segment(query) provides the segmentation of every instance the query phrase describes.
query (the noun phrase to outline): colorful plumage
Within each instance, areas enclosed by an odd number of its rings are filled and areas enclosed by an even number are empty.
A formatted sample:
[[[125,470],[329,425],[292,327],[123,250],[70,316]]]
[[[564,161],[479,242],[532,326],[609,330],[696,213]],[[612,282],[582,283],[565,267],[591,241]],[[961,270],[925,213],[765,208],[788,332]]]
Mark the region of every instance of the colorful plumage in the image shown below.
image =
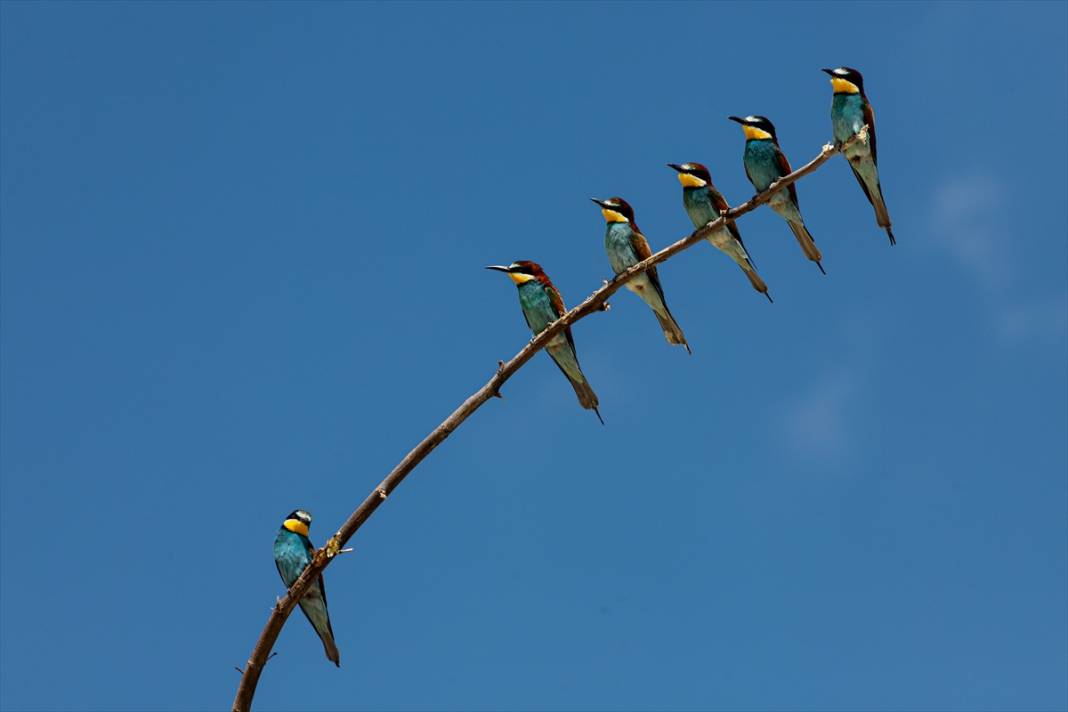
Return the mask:
[[[527,324],[536,336],[566,312],[562,297],[549,278],[538,264],[530,261],[522,260],[507,266],[496,265],[485,268],[507,273],[517,287],[520,304]],[[545,349],[571,384],[582,407],[593,410],[603,425],[604,422],[598,410],[599,403],[598,398],[581,370],[570,326],[551,339]]]
[[[313,559],[315,549],[307,536],[312,519],[310,514],[302,510],[294,510],[283,522],[274,542],[274,558],[279,574],[287,587],[291,586]],[[339,667],[339,652],[336,646],[328,613],[324,581],[321,575],[307,590],[298,604],[322,641],[327,658]]]
[[[779,145],[774,126],[766,117],[750,115],[744,118],[733,116],[727,118],[742,125],[746,140],[744,155],[744,164],[747,176],[757,191],[764,191],[775,181],[793,171]],[[788,223],[806,257],[816,263],[821,272],[826,274],[821,264],[822,256],[805,224],[800,211],[795,183],[778,192],[769,201],[770,207]]]
[[[897,243],[893,233],[890,219],[883,196],[878,172],[874,113],[864,91],[863,77],[858,70],[848,67],[839,67],[834,69],[821,69],[828,74],[834,91],[831,110],[833,134],[836,144],[840,145],[851,138],[867,125],[867,141],[857,141],[845,150],[845,155],[853,172],[865,195],[874,208],[878,225],[886,230],[891,246]]]
[[[683,205],[695,228],[699,229],[730,209],[728,203],[712,182],[707,168],[700,163],[692,162],[683,164],[666,164],[677,172],[678,178],[683,187]],[[734,221],[728,221],[726,225],[715,230],[706,238],[708,242],[728,256],[737,263],[749,280],[755,290],[763,294],[772,302],[767,286],[758,273],[742,241],[737,225]]]
[[[634,211],[626,201],[616,196],[606,200],[590,199],[600,206],[606,223],[605,248],[611,267],[617,275],[652,255],[648,242],[634,221]],[[624,286],[636,294],[652,308],[668,343],[684,346],[688,353],[692,352],[680,327],[668,309],[656,267],[652,266]]]

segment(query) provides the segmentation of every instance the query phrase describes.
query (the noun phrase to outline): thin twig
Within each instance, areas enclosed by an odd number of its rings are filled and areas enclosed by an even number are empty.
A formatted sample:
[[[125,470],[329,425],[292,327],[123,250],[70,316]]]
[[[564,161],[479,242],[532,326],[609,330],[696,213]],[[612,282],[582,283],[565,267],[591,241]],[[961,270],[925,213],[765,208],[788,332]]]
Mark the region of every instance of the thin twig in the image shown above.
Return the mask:
[[[833,156],[858,140],[867,141],[866,125],[858,134],[839,146],[827,144],[813,160],[771,184],[767,189],[681,239],[617,275],[543,330],[507,362],[499,362],[495,373],[485,384],[469,397],[407,454],[345,521],[334,536],[315,555],[312,562],[274,607],[245,667],[232,707],[233,712],[248,712],[265,662],[286,620],[307,588],[331,562],[333,558],[409,473],[489,398],[500,397],[500,389],[512,376],[559,332],[590,314],[608,309],[607,299],[637,275],[698,243],[729,220],[735,220],[769,201],[772,196],[818,168]]]

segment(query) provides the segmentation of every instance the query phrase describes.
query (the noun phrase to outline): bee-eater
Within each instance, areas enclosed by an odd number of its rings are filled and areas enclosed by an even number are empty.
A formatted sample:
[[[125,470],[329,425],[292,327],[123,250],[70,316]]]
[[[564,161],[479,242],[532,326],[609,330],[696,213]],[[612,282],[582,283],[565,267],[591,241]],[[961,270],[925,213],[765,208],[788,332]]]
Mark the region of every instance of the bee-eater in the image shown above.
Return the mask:
[[[712,183],[708,169],[700,163],[692,162],[681,164],[666,164],[676,171],[679,180],[683,187],[683,205],[695,228],[700,228],[730,209],[725,199]],[[708,242],[723,252],[738,264],[749,280],[755,290],[763,294],[772,302],[767,286],[758,274],[744,245],[735,221],[729,221],[725,226],[718,229],[707,237]]]
[[[295,510],[285,518],[274,542],[274,558],[279,574],[287,587],[291,586],[310,563],[315,550],[308,537],[312,516],[304,510]],[[339,667],[339,652],[336,646],[328,613],[324,582],[321,574],[317,581],[311,584],[300,601],[299,605],[323,643],[327,658]]]
[[[873,110],[864,92],[862,74],[857,70],[846,66],[833,69],[825,68],[821,70],[830,75],[833,92],[831,112],[834,140],[839,145],[851,138],[864,126],[868,126],[867,143],[858,140],[845,150],[845,155],[857,180],[875,211],[878,225],[886,230],[891,245],[896,245],[896,240],[891,227],[891,222],[883,197],[877,167],[876,135]]]
[[[605,247],[611,267],[617,275],[652,255],[648,242],[635,223],[633,209],[623,198],[615,197],[606,200],[590,199],[601,207],[606,224]],[[625,286],[637,295],[651,307],[659,322],[668,343],[684,346],[688,353],[692,352],[681,329],[668,309],[656,267],[652,266],[640,275],[629,281]]]
[[[742,125],[746,140],[744,155],[744,164],[747,176],[758,192],[766,190],[773,182],[793,171],[779,145],[774,126],[766,117],[750,115],[744,118],[733,116],[727,118]],[[822,273],[826,274],[821,264],[822,256],[806,226],[800,212],[795,184],[791,184],[783,191],[777,192],[769,201],[770,207],[786,221],[793,232],[807,258],[815,262]]]
[[[517,286],[520,305],[527,323],[535,336],[566,312],[562,297],[538,263],[522,260],[507,266],[495,265],[485,268],[505,272]],[[605,423],[598,410],[599,400],[585,377],[580,367],[571,330],[568,326],[551,340],[544,348],[571,384],[582,407],[593,410],[603,425]]]

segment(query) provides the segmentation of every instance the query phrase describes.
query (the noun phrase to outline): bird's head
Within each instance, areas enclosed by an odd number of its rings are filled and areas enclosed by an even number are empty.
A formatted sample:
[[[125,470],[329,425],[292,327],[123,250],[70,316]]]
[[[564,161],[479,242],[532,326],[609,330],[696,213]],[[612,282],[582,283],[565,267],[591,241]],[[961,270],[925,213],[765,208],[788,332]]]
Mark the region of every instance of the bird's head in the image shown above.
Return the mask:
[[[297,509],[290,513],[283,522],[283,527],[289,531],[307,537],[312,519],[311,515],[306,511]]]
[[[683,186],[689,188],[694,188],[703,187],[712,183],[708,169],[703,164],[692,162],[691,163],[677,164],[669,163],[668,166],[676,171],[678,179]]]
[[[619,222],[634,223],[634,212],[630,205],[623,199],[619,197],[614,197],[604,200],[593,198],[590,200],[601,207],[604,219],[609,223]]]
[[[747,140],[776,139],[776,135],[775,128],[771,121],[765,117],[756,115],[750,115],[743,118],[735,116],[728,116],[729,120],[733,121],[740,124]]]
[[[499,265],[495,265],[487,266],[486,269],[504,272],[518,285],[520,285],[535,279],[541,280],[545,275],[539,264],[526,260],[518,260],[507,266]]]
[[[831,76],[830,80],[835,94],[863,94],[863,78],[860,72],[853,68],[843,66],[834,69],[824,68],[820,70]]]

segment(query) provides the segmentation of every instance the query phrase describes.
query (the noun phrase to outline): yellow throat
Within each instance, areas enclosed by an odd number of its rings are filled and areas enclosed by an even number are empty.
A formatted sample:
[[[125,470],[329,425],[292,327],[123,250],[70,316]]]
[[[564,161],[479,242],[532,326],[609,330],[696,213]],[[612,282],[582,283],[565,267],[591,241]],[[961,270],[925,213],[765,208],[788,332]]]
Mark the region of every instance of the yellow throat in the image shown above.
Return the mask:
[[[681,184],[685,187],[703,187],[707,184],[705,181],[695,176],[685,173],[678,173],[678,178]]]
[[[847,80],[835,77],[832,77],[830,80],[835,93],[841,93],[856,94],[860,92],[859,86]]]
[[[532,275],[520,273],[509,272],[508,275],[517,285],[525,283],[536,278]]]
[[[304,536],[308,536],[309,529],[308,525],[301,521],[296,519],[286,519],[283,523],[284,528],[290,531]]]
[[[607,222],[629,222],[626,217],[617,211],[606,208],[602,208],[602,215]]]
[[[771,139],[773,134],[758,128],[746,125],[742,126],[746,139]]]

